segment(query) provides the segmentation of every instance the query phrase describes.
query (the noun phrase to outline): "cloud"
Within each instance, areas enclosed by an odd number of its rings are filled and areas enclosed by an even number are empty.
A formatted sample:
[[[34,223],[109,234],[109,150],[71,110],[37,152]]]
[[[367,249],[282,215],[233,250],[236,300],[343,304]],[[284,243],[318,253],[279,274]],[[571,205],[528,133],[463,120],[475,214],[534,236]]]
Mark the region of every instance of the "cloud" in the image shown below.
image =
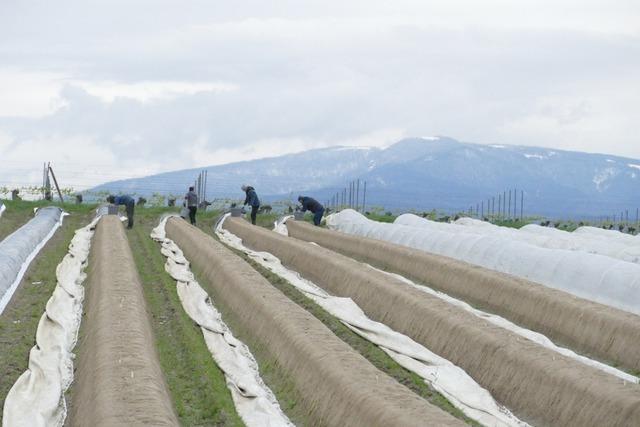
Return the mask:
[[[92,163],[124,175],[200,166],[343,144],[384,146],[404,136],[440,134],[474,142],[538,145],[640,157],[635,127],[640,118],[640,10],[632,2],[614,6],[603,1],[468,1],[430,2],[401,0],[392,3],[375,0],[366,2],[282,1],[278,5],[256,1],[238,1],[232,6],[196,0],[188,7],[169,1],[114,2],[72,1],[67,6],[5,2],[0,7],[0,131],[9,141],[0,152],[11,163],[30,160],[76,163],[76,170]]]

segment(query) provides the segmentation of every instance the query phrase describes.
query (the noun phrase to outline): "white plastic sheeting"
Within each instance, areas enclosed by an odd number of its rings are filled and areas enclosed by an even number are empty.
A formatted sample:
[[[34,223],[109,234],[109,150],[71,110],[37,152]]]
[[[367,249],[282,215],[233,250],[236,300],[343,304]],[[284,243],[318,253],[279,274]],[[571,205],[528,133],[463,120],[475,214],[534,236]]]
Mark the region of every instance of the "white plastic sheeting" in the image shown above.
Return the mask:
[[[23,277],[31,262],[55,232],[62,224],[64,215],[61,209],[54,207],[46,207],[38,210],[34,218],[0,242],[0,315],[4,311]]]
[[[352,210],[345,210],[327,217],[327,223],[330,228],[347,233],[386,241],[449,257],[519,277],[584,298],[634,313],[640,315],[640,265],[618,260],[605,256],[566,250],[543,248],[501,236],[461,233],[454,230],[447,231],[375,222]]]
[[[318,286],[283,266],[278,258],[267,252],[256,252],[244,246],[241,239],[227,230],[222,228],[223,220],[217,226],[216,233],[222,242],[245,253],[256,262],[287,281],[329,313],[338,319],[357,334],[378,346],[404,368],[417,374],[458,408],[467,416],[486,426],[523,426],[527,425],[494,400],[490,393],[479,385],[462,369],[445,359],[433,353],[407,336],[393,330],[384,324],[371,320],[352,299],[332,296]],[[370,268],[364,264],[362,268]]]
[[[596,368],[631,383],[640,384],[640,378],[600,362],[578,354],[566,348],[555,345],[549,338],[544,335],[519,326],[510,321],[499,316],[488,313],[474,308],[465,302],[452,297],[444,293],[432,289],[426,286],[420,285],[400,275],[377,269],[376,270],[402,281],[424,293],[435,296],[452,305],[459,307],[472,314],[497,326],[515,333],[537,344],[589,366]]]
[[[82,315],[82,305],[84,298],[84,289],[82,285],[86,277],[84,270],[87,264],[91,242],[99,216],[88,225],[77,230],[69,246],[68,252],[56,269],[57,284],[41,318],[36,333],[36,345],[30,350],[28,369],[18,379],[10,390],[4,403],[3,420],[3,427],[13,427],[60,426],[64,424],[67,411],[64,394],[73,380],[73,355],[72,351],[75,346]]]
[[[614,239],[595,239],[585,234],[577,234],[553,228],[545,227],[534,224],[527,225],[519,229],[498,226],[490,223],[470,218],[461,218],[452,224],[438,223],[410,214],[405,214],[398,217],[393,223],[397,224],[425,228],[436,228],[444,230],[455,230],[461,232],[466,232],[474,234],[495,235],[520,241],[544,248],[570,250],[603,255],[629,262],[640,263],[640,240],[635,246],[618,242]]]
[[[2,215],[6,209],[5,205],[4,204],[0,202],[0,217],[1,219]]]
[[[274,231],[279,234],[286,236],[288,236],[288,230],[286,225],[286,221],[294,217],[293,215],[288,215],[279,219],[274,222]]]
[[[161,252],[167,259],[164,269],[176,280],[177,292],[185,312],[201,327],[206,344],[216,363],[225,374],[226,381],[238,413],[247,426],[263,427],[294,426],[282,411],[272,391],[265,385],[260,376],[257,362],[246,345],[235,338],[217,311],[205,290],[198,283],[189,268],[189,263],[178,246],[166,236],[165,228],[167,220],[172,217],[181,218],[175,214],[163,218],[151,234],[152,238],[162,244]]]
[[[623,233],[617,230],[607,230],[599,228],[588,226],[584,226],[579,228],[573,233],[580,234],[594,238],[616,241],[623,244],[636,245],[640,245],[640,234],[635,236]]]

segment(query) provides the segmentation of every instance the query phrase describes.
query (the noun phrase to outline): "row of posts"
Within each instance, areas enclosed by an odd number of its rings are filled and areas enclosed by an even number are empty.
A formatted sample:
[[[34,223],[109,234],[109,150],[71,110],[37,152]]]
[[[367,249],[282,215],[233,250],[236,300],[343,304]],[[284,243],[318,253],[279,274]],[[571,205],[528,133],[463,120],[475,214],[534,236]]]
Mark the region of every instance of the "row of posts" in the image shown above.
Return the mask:
[[[347,208],[355,209],[357,211],[366,212],[366,202],[367,182],[364,180],[361,187],[361,180],[358,179],[353,181],[349,182],[348,186],[337,192],[329,199],[325,201],[325,206],[327,206],[334,211]]]
[[[602,224],[609,223],[616,225],[630,225],[631,223],[629,219],[629,210],[625,208],[625,211],[621,211],[619,215],[615,213],[611,216],[601,216],[599,219]],[[636,208],[635,217],[635,222],[636,226],[640,226],[640,208]]]
[[[473,204],[469,209],[468,214],[473,217],[482,218],[488,217],[492,219],[518,219],[522,220],[524,217],[524,191],[520,190],[520,199],[518,200],[518,189],[504,191],[496,196],[489,197],[486,201],[484,200],[476,204],[475,211]],[[519,216],[518,213],[518,203],[520,208]],[[497,203],[497,211],[496,208],[496,201]]]
[[[206,200],[206,194],[208,178],[208,171],[203,169],[199,174],[194,183],[194,188],[196,193],[198,197],[199,204],[203,204]]]

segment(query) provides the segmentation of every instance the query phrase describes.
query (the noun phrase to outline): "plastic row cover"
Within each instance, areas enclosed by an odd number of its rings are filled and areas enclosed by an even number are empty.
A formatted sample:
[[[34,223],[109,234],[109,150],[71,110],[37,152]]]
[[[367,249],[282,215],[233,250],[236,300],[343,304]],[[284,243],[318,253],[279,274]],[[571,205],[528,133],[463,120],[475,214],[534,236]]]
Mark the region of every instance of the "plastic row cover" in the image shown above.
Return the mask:
[[[594,238],[618,241],[620,243],[632,245],[640,245],[640,234],[634,236],[627,234],[621,232],[616,230],[607,230],[599,228],[588,226],[584,226],[578,228],[574,233],[578,234],[582,234],[589,237]]]
[[[15,283],[33,257],[57,227],[61,221],[62,209],[55,207],[46,207],[38,210],[34,218],[0,242],[0,314],[9,299],[8,291],[15,288]]]
[[[441,230],[420,228],[396,224],[388,224],[371,221],[353,210],[346,210],[329,216],[326,221],[330,228],[347,233],[386,241],[461,260],[487,268],[520,277],[594,301],[634,313],[640,315],[640,265],[622,261],[599,255],[559,249],[546,249],[502,236],[449,232]]]
[[[621,243],[613,239],[592,238],[586,234],[575,234],[564,231],[532,224],[519,229],[498,226],[490,223],[470,218],[462,218],[451,224],[432,221],[410,214],[404,214],[395,219],[394,224],[438,230],[461,234],[465,233],[479,235],[491,235],[516,240],[543,248],[569,250],[603,255],[629,262],[640,263],[640,242],[635,246]]]
[[[4,204],[0,202],[0,216],[1,218],[3,213],[6,209],[6,208]]]

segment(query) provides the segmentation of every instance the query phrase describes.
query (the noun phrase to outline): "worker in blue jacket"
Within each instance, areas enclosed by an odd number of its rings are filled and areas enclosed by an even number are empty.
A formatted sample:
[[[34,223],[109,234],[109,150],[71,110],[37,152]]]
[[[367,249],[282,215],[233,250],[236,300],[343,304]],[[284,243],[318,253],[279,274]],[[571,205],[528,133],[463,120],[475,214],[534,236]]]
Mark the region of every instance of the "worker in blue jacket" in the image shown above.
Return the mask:
[[[128,195],[121,195],[117,196],[111,195],[107,197],[107,202],[117,205],[123,205],[126,207],[126,211],[128,220],[128,224],[127,228],[130,229],[133,227],[134,220],[133,219],[134,215],[135,199]]]
[[[252,186],[242,185],[241,188],[246,194],[246,197],[244,203],[245,206],[248,205],[252,207],[251,214],[251,220],[252,224],[256,225],[256,218],[260,205],[260,201],[255,190]]]
[[[299,196],[298,199],[299,202],[302,206],[302,212],[311,211],[314,215],[314,225],[319,226],[322,219],[324,213],[324,209],[323,205],[316,200],[310,197],[304,196]]]

